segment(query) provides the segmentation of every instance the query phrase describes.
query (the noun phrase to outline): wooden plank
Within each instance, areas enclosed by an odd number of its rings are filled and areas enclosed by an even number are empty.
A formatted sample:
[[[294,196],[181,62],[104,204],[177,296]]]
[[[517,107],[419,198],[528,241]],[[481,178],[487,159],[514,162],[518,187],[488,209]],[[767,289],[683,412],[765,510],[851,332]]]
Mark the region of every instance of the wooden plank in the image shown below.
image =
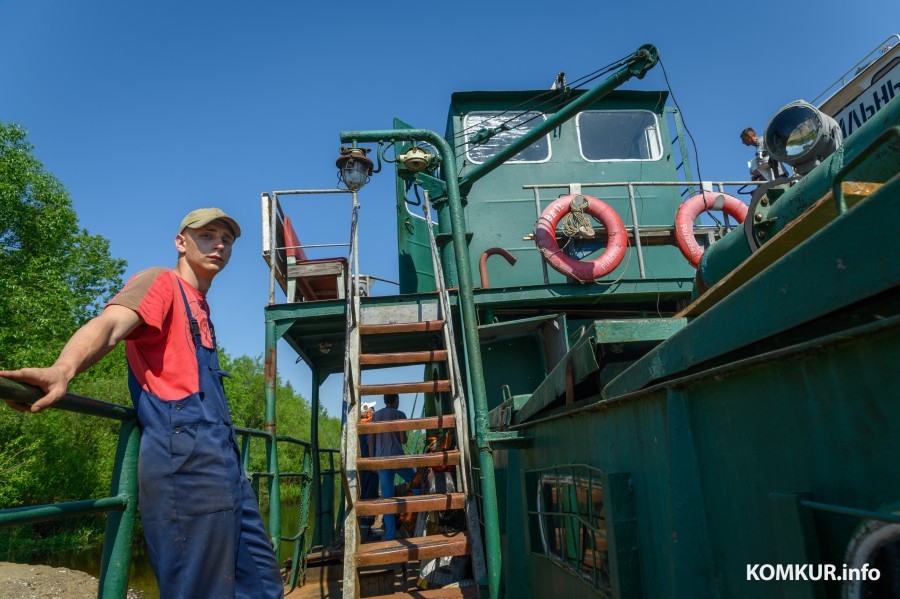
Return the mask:
[[[391,564],[450,556],[466,555],[469,548],[469,541],[466,533],[460,533],[433,535],[370,543],[360,546],[357,556],[357,566],[367,566]]]
[[[344,269],[344,263],[340,261],[335,261],[331,262],[320,262],[298,263],[293,265],[289,265],[287,271],[289,278],[296,277],[314,277],[337,276],[343,273]]]
[[[371,516],[381,514],[397,514],[464,509],[466,499],[464,493],[449,493],[447,494],[413,495],[401,497],[395,497],[386,499],[360,500],[357,505],[357,516]]]
[[[450,588],[426,590],[418,590],[407,592],[394,593],[389,595],[382,595],[370,597],[370,599],[476,599],[480,596],[478,587],[473,585],[468,587],[460,588]]]
[[[387,384],[363,385],[359,385],[359,393],[363,396],[396,393],[400,394],[405,393],[409,393],[428,392],[432,393],[443,392],[449,392],[451,388],[450,380],[433,380],[433,381]]]
[[[454,427],[456,423],[455,414],[421,418],[376,422],[367,422],[358,424],[358,430],[359,434],[377,433],[447,428]]]
[[[440,331],[443,324],[443,320],[426,321],[407,323],[383,324],[375,325],[360,325],[359,330],[361,334],[366,335],[385,334]]]
[[[833,194],[830,190],[800,216],[787,225],[734,270],[676,315],[676,317],[695,317],[706,311],[790,251],[796,247],[836,218],[837,210]],[[883,184],[877,183],[844,182],[841,187],[848,207],[852,207],[879,189]]]
[[[457,449],[433,453],[371,458],[358,458],[357,463],[357,470],[374,470],[427,467],[456,465],[460,464],[460,455]]]
[[[443,361],[447,361],[447,350],[432,350],[428,351],[405,352],[395,353],[365,354],[360,355],[360,363],[364,365],[405,364],[413,364]]]

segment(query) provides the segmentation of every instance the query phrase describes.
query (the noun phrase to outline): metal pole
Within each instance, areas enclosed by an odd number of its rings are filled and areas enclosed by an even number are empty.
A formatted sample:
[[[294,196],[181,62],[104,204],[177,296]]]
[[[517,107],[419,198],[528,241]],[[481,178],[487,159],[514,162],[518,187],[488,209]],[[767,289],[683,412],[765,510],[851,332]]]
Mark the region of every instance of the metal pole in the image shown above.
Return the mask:
[[[313,464],[313,495],[315,499],[315,529],[313,535],[313,545],[324,545],[330,539],[325,539],[323,533],[323,523],[322,514],[323,510],[320,475],[319,438],[319,424],[318,420],[320,397],[320,374],[319,369],[313,368],[311,373],[312,377],[311,404],[311,449]]]
[[[501,556],[497,499],[492,454],[486,437],[488,409],[478,334],[469,254],[463,222],[463,212],[458,181],[455,175],[457,171],[455,154],[446,140],[433,131],[421,129],[408,130],[346,131],[341,133],[341,142],[373,142],[390,139],[405,141],[423,141],[438,149],[443,161],[441,170],[444,174],[450,211],[452,235],[457,265],[460,309],[467,352],[472,380],[471,384],[475,411],[475,429],[478,448],[483,499],[490,596],[496,599],[499,595]]]
[[[265,358],[265,383],[264,392],[266,405],[265,412],[265,428],[268,435],[266,439],[267,459],[267,471],[273,475],[269,480],[269,535],[278,561],[280,564],[280,546],[281,530],[280,507],[280,486],[278,466],[278,456],[276,434],[276,394],[277,372],[277,347],[276,324],[273,320],[266,320],[266,326],[265,345],[266,349]]]
[[[633,185],[630,182],[627,186],[628,191],[635,243],[639,264],[640,276],[642,280],[646,278],[645,271],[645,267],[640,236],[638,217],[635,202]]]
[[[134,524],[136,517],[138,498],[138,456],[140,440],[140,434],[136,421],[132,420],[121,425],[111,485],[111,497],[122,496],[127,497],[127,503],[124,511],[109,511],[107,518],[99,582],[99,597],[126,597],[129,577]]]

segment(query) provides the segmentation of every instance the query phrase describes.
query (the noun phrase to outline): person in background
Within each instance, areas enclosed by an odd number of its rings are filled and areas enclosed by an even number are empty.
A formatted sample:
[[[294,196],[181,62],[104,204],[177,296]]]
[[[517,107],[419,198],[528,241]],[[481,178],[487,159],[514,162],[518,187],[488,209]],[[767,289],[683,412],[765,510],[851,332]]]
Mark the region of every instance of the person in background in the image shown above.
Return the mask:
[[[383,457],[401,455],[405,454],[403,446],[408,439],[405,431],[370,434],[368,440],[369,454],[375,457]],[[390,498],[394,496],[394,483],[395,475],[399,475],[408,483],[412,480],[415,474],[415,470],[411,468],[385,469],[378,471],[378,476],[382,498]],[[408,418],[399,408],[399,394],[385,394],[384,399],[385,407],[375,412],[372,418],[372,422],[385,422]],[[385,534],[384,540],[394,540],[396,536],[396,516],[392,514],[385,514],[383,518]]]
[[[748,164],[752,181],[770,181],[779,178],[788,177],[787,169],[779,162],[770,156],[765,146],[763,138],[759,138],[752,127],[748,127],[742,131],[740,136],[741,140],[744,145],[753,147],[757,150],[754,157]]]
[[[360,499],[365,500],[378,498],[378,478],[374,471],[363,470],[359,472],[360,478]],[[360,422],[363,423],[371,422],[375,411],[376,401],[362,402]],[[375,516],[364,516],[359,519],[363,534],[363,541],[369,537],[369,532],[375,521]],[[365,434],[360,434],[359,439],[360,453],[362,458],[372,457],[369,452],[369,446],[368,439],[369,435]]]
[[[229,374],[219,368],[215,335],[206,296],[213,279],[228,265],[234,241],[242,234],[237,222],[218,208],[202,208],[185,215],[173,241],[178,254],[175,269],[151,268],[135,274],[99,315],[73,334],[52,366],[0,372],[0,376],[39,387],[46,393],[31,406],[31,412],[39,412],[65,396],[70,382],[125,339],[129,376],[129,387],[141,433],[138,468],[140,513],[149,556],[162,596],[167,599],[213,597],[283,598],[283,587],[280,571],[259,511],[257,499],[243,470],[222,381]],[[26,406],[10,404],[16,409],[27,410]]]

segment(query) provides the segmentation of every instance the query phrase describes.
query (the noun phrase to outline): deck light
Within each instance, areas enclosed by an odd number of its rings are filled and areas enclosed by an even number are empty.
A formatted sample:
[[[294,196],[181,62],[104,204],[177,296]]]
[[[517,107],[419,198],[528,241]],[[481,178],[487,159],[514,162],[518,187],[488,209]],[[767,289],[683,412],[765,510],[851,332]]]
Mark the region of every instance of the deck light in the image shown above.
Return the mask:
[[[336,165],[339,170],[338,174],[339,180],[343,182],[348,190],[353,191],[357,191],[367,183],[373,171],[374,164],[366,155],[370,150],[365,148],[353,147],[340,147],[340,157],[336,161]]]
[[[804,175],[811,171],[823,160],[833,153],[842,143],[841,129],[834,119],[818,110],[806,101],[798,100],[783,107],[772,119],[766,129],[765,136],[765,144],[771,156],[777,160],[792,166],[797,174]]]
[[[413,146],[411,149],[397,157],[397,161],[407,169],[413,172],[418,172],[428,168],[434,159],[435,155],[417,146]]]

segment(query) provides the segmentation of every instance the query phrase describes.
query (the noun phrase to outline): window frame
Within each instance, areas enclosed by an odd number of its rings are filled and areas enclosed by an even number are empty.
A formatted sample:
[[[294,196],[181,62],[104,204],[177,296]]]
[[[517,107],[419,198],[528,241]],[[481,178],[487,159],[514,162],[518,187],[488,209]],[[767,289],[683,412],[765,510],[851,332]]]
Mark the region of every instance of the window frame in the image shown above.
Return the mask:
[[[652,110],[644,109],[631,108],[627,109],[595,109],[582,111],[577,115],[575,121],[577,142],[578,140],[579,153],[583,160],[590,163],[611,162],[656,162],[663,159],[665,155],[662,138],[659,115]],[[585,154],[582,139],[582,134],[581,119],[583,114],[598,113],[646,113],[650,114],[653,118],[656,134],[658,156],[654,159],[651,151],[651,158],[614,158],[592,159],[588,158]]]
[[[478,161],[474,160],[469,149],[478,145],[472,144],[469,137],[475,132],[469,131],[469,127],[467,120],[470,116],[477,115],[486,115],[497,116],[502,115],[504,111],[498,110],[475,110],[462,115],[462,125],[464,133],[465,145],[465,158],[469,163],[479,165],[484,164],[487,160]],[[539,160],[515,160],[513,156],[503,164],[539,164],[548,162],[552,159],[553,151],[551,138],[549,132],[543,136],[547,143],[547,153],[546,158]],[[526,110],[516,116],[523,116],[533,114],[539,114],[543,121],[547,121],[547,114],[536,110]]]

